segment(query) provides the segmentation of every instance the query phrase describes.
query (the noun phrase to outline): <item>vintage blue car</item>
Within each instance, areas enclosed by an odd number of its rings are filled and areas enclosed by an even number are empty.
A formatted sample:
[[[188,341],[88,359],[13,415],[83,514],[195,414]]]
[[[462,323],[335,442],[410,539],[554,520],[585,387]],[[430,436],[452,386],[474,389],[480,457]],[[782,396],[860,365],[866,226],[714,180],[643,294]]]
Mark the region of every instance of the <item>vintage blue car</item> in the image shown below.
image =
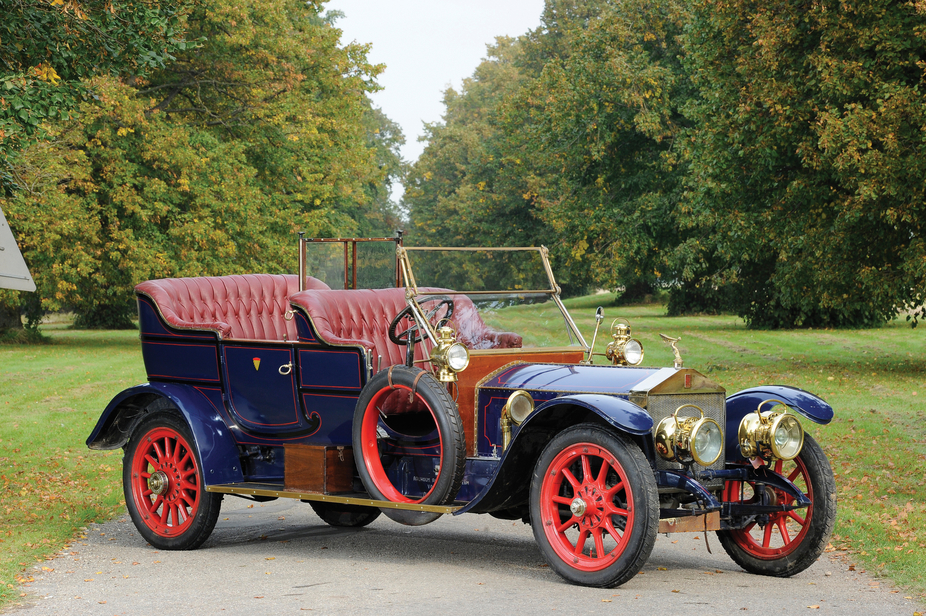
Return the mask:
[[[193,549],[202,544],[214,529],[224,494],[260,500],[295,498],[309,503],[327,524],[363,527],[382,513],[400,523],[420,526],[446,514],[480,513],[529,523],[546,561],[566,580],[588,586],[613,587],[635,576],[650,555],[657,533],[713,530],[732,559],[750,573],[790,577],[813,564],[827,545],[836,517],[834,474],[820,446],[803,429],[799,419],[826,425],[834,410],[818,396],[787,386],[760,386],[728,395],[719,384],[683,364],[675,339],[664,337],[676,353],[673,367],[642,368],[643,348],[624,319],[614,320],[605,350],[594,351],[603,316],[599,307],[592,343],[588,345],[560,298],[546,249],[449,249],[405,247],[400,236],[372,240],[389,248],[375,266],[388,272],[378,288],[355,288],[365,240],[300,240],[299,275],[261,274],[151,280],[136,286],[143,357],[149,381],[119,393],[106,408],[86,443],[92,449],[125,449],[123,479],[126,504],[139,533],[157,549]],[[342,274],[335,275],[306,247],[332,247],[343,260]]]

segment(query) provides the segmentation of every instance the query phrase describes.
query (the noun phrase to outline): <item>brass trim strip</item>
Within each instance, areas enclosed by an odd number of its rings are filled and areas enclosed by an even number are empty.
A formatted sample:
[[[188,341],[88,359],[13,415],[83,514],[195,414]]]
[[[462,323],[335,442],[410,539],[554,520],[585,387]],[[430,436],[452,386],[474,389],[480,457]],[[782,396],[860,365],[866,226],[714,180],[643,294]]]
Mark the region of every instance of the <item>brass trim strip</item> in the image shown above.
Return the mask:
[[[473,349],[469,350],[471,356],[511,355],[532,354],[544,354],[573,352],[582,351],[581,347],[575,346],[560,346],[556,347],[523,347],[509,348],[487,349]],[[560,365],[558,363],[550,365]],[[566,366],[572,364],[562,364]],[[514,360],[515,362],[521,360]]]
[[[543,247],[446,247],[406,246],[405,249],[411,251],[459,251],[464,252],[501,251],[530,251],[543,252]]]
[[[361,242],[395,242],[396,238],[392,237],[379,238],[373,237],[375,238],[306,238],[304,241],[314,243],[325,243],[350,242],[354,243]]]
[[[462,506],[442,506],[392,502],[352,496],[327,495],[321,493],[288,491],[269,484],[249,483],[207,485],[206,492],[287,498],[311,501],[316,501],[394,509],[447,514],[451,514],[462,508]]]
[[[454,290],[432,291],[427,291],[419,290],[417,294],[423,296],[458,295],[474,296],[485,295],[548,295],[555,296],[557,292],[553,289],[522,290],[520,289],[516,290],[508,289],[509,290],[475,291],[458,291]]]

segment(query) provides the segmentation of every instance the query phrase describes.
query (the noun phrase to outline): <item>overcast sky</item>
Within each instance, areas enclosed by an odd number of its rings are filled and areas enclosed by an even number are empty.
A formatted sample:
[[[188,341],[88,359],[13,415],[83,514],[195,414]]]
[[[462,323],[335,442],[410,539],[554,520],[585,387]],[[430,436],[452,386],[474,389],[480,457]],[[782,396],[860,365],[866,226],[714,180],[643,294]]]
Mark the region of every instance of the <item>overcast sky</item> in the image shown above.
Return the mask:
[[[443,111],[442,93],[450,85],[459,91],[463,79],[471,75],[486,53],[486,45],[493,43],[497,36],[519,36],[539,25],[544,0],[331,0],[324,5],[327,10],[340,10],[346,15],[334,24],[343,30],[342,44],[354,41],[373,44],[368,58],[374,63],[387,65],[377,81],[384,89],[372,96],[374,105],[380,107],[388,117],[400,125],[407,139],[401,155],[412,163],[423,150],[424,144],[418,142],[424,122],[440,122]]]

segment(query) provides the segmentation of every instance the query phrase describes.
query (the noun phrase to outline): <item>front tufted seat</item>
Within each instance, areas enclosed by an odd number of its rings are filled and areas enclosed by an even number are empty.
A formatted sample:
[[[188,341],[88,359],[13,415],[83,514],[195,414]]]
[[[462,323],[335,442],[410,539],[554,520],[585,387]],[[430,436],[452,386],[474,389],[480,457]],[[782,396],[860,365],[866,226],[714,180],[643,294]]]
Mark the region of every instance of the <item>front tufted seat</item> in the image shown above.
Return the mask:
[[[176,329],[216,331],[222,339],[272,340],[296,340],[297,334],[294,322],[285,320],[284,315],[290,308],[289,297],[298,291],[298,275],[247,274],[215,277],[174,278],[147,281],[135,286],[136,293],[150,298],[166,322]],[[330,289],[326,284],[312,277],[306,277],[306,289]]]
[[[329,344],[338,345],[361,346],[372,351],[374,362],[381,356],[383,367],[405,363],[405,347],[394,344],[388,338],[388,328],[393,318],[406,307],[404,287],[372,290],[334,290],[308,291],[294,295],[290,299],[293,305],[302,307],[309,316],[320,338]],[[450,325],[456,330],[458,340],[471,349],[504,348],[521,347],[521,337],[515,333],[494,331],[483,322],[471,300],[463,295],[452,295],[455,306],[455,313]],[[426,342],[416,347],[416,358],[424,358],[430,351],[430,344]],[[420,303],[425,304],[428,298],[419,298]]]

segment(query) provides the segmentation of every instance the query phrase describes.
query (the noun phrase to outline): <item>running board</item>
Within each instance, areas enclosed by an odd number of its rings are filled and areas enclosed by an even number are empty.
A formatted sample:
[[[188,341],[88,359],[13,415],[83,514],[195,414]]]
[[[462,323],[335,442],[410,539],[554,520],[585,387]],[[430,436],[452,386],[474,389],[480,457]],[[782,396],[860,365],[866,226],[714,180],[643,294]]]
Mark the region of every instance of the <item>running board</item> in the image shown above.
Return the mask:
[[[301,492],[287,491],[274,484],[244,482],[242,483],[211,485],[206,487],[206,491],[216,493],[298,499],[304,501],[316,501],[375,507],[383,509],[393,509],[446,514],[451,514],[461,509],[462,505],[446,506],[405,503],[377,500],[373,500],[362,494],[338,495],[325,494],[313,492]]]

